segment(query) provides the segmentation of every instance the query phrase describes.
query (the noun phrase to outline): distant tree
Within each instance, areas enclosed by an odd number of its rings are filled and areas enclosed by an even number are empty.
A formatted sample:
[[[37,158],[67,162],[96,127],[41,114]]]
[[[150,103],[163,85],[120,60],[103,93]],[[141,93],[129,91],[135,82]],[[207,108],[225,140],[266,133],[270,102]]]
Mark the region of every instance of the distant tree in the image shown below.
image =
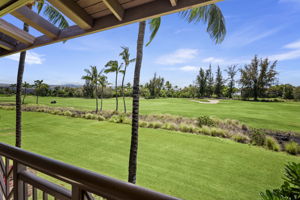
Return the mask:
[[[149,89],[151,99],[152,98],[158,98],[160,95],[164,85],[164,78],[160,77],[161,76],[157,77],[156,73],[155,73],[153,78],[148,82],[150,83],[146,83],[145,86],[145,87]]]
[[[127,70],[127,68],[130,64],[131,63],[135,62],[135,59],[130,59],[130,57],[129,48],[127,47],[122,47],[123,51],[120,54],[121,58],[122,57],[124,64],[124,69],[119,71],[123,74],[121,89],[121,92],[123,97],[124,111],[126,114],[126,105],[125,98],[124,85],[125,77]]]
[[[166,81],[165,84],[164,89],[165,87],[166,93],[166,97],[173,97],[174,95],[174,90],[172,84],[171,85],[170,81]]]
[[[212,66],[210,65],[208,70],[206,71],[207,81],[206,94],[209,98],[210,97],[213,95],[214,89],[214,77],[212,71]]]
[[[294,88],[293,86],[289,84],[285,84],[284,86],[283,84],[283,91],[282,98],[287,99],[293,99],[294,97],[294,93],[293,95]]]
[[[228,66],[228,67],[225,71],[227,72],[228,76],[228,88],[227,93],[229,98],[232,98],[232,94],[234,93],[235,81],[236,83],[235,78],[236,75],[238,71],[236,68],[238,67],[235,65],[230,65],[232,66]]]
[[[24,91],[22,103],[23,105],[25,103],[25,99],[27,95],[27,89],[31,88],[31,85],[25,81],[23,84]]]
[[[252,60],[251,64],[247,65],[242,69],[240,69],[241,74],[240,83],[242,86],[242,95],[245,97],[254,97],[254,100],[257,101],[258,97],[262,97],[264,96],[267,89],[275,83],[277,74],[278,74],[275,68],[277,64],[277,61],[271,63],[267,58],[263,60],[264,59],[258,59],[256,55]]]
[[[84,69],[84,73],[85,71],[86,75],[82,76],[82,79],[88,81],[91,85],[94,90],[94,94],[96,101],[96,113],[98,113],[98,94],[99,78],[101,77],[102,73],[102,71],[98,72],[98,70],[96,66],[90,66],[90,69]]]
[[[208,74],[201,68],[198,75],[197,74],[196,80],[196,84],[198,88],[198,97],[201,98],[199,97],[204,97],[206,93],[207,81],[207,76]]]
[[[123,64],[123,63],[119,65],[118,61],[112,60],[113,61],[109,61],[105,66],[107,69],[106,68],[104,72],[107,73],[115,73],[116,77],[115,78],[115,90],[116,106],[116,111],[118,111],[118,85],[117,87],[118,81],[118,72],[119,74],[122,68]]]
[[[223,91],[224,83],[225,81],[223,79],[221,70],[219,66],[218,66],[216,75],[215,86],[215,93],[217,97],[222,97],[223,95]]]
[[[300,99],[300,86],[294,88],[294,94],[293,92],[294,96],[294,99],[299,101]]]
[[[42,89],[43,85],[43,80],[35,80],[34,83],[35,92],[36,96],[36,104],[40,103],[39,102],[38,99],[39,101],[39,95]]]

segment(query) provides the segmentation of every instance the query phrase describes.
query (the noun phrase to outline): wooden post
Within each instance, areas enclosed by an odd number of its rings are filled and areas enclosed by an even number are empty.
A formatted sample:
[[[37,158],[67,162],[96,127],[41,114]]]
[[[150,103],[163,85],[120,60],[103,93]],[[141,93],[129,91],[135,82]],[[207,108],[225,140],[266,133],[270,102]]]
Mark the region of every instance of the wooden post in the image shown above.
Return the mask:
[[[76,185],[72,185],[72,200],[83,200],[83,192],[81,188]]]

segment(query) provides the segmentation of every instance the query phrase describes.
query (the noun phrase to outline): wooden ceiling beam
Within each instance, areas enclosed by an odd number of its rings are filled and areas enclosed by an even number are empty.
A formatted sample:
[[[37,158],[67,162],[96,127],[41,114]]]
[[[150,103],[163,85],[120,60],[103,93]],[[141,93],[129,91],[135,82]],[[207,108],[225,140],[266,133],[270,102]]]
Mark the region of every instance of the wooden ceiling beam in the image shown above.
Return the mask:
[[[10,13],[19,8],[22,7],[27,4],[33,2],[33,0],[18,0],[11,4],[10,4],[5,0],[3,0],[5,1],[1,0],[0,6],[1,8],[2,1],[5,2],[3,3],[8,3],[8,6],[7,6],[0,10],[0,17],[1,17],[9,13]]]
[[[170,0],[170,2],[173,7],[177,5],[177,0]]]
[[[2,48],[6,50],[11,51],[15,49],[15,46],[12,45],[4,41],[0,40],[0,48]]]
[[[106,6],[114,15],[119,21],[122,21],[124,13],[124,10],[120,4],[117,0],[103,0],[103,2]]]
[[[75,2],[71,0],[48,0],[49,4],[50,3],[59,10],[70,19],[74,22],[81,28],[85,30],[91,29],[93,26],[93,18],[82,8]]]
[[[30,45],[34,43],[35,39],[35,37],[26,32],[11,24],[2,19],[0,19],[0,32],[1,32],[7,35],[12,38],[16,39],[18,41],[27,45]]]
[[[77,26],[72,26],[68,28],[61,31],[58,38],[54,39],[44,36],[37,37],[33,45],[29,46],[30,45],[19,44],[14,51],[7,53],[0,53],[0,57],[31,49],[34,48],[43,46],[58,42],[60,42],[78,37],[95,33],[130,24],[161,16],[170,14],[174,13],[188,9],[207,5],[219,2],[220,0],[190,0],[178,1],[176,7],[172,7],[169,1],[164,1],[158,0],[143,5],[127,9],[126,14],[121,21],[116,20],[115,16],[109,15],[103,17],[96,20],[93,28],[88,30],[84,30]]]
[[[58,37],[60,30],[60,29],[55,26],[51,23],[36,13],[28,8],[29,7],[25,6],[23,7],[18,9],[11,13],[12,15],[26,23],[37,30],[51,38],[55,38]]]
[[[0,8],[9,4],[10,1],[11,3],[11,0],[1,0],[0,4]]]

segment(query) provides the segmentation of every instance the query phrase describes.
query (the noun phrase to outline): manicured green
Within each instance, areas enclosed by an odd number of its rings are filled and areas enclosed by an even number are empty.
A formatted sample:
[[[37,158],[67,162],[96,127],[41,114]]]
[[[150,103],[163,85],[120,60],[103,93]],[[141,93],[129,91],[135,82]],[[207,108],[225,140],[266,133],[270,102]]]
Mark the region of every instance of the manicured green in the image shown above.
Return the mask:
[[[140,128],[139,156],[137,184],[146,187],[185,199],[226,200],[259,199],[259,192],[269,188],[276,188],[282,183],[281,179],[284,165],[288,162],[300,162],[300,158],[283,153],[274,152],[261,148],[238,143],[229,140],[198,135],[187,134],[156,129],[150,129]],[[23,147],[28,150],[63,161],[107,175],[126,180],[130,139],[130,126],[125,124],[119,124],[58,116],[43,113],[25,112],[23,116]],[[14,135],[15,119],[14,111],[0,110],[0,141],[14,145]]]
[[[300,133],[300,102],[256,102],[233,100],[221,100],[219,104],[204,104],[193,102],[188,99],[182,99],[171,98],[167,99],[141,99],[140,110],[141,108],[141,114],[150,114],[167,113],[175,115],[179,115],[189,117],[198,117],[202,115],[206,115],[213,116],[224,119],[224,118],[235,119],[239,120],[255,128],[262,128],[278,130],[291,131]],[[89,110],[93,110],[95,106],[95,99],[71,98],[47,97],[41,97],[39,101],[41,104],[64,107],[73,107],[77,109]],[[115,99],[104,99],[104,109],[109,110],[115,110]],[[14,101],[14,97],[0,97],[0,102],[10,102]],[[35,103],[35,97],[29,96],[26,101],[28,103]],[[131,99],[127,99],[128,111],[131,111]],[[58,103],[54,105],[50,104],[51,100],[56,100]],[[123,107],[120,99],[120,111]]]

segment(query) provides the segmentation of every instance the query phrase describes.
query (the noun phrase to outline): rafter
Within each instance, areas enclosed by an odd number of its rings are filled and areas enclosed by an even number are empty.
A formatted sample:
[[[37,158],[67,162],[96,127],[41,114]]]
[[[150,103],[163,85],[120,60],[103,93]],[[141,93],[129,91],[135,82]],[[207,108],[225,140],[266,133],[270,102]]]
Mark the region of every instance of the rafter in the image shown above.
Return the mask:
[[[2,48],[6,50],[10,51],[14,50],[15,47],[12,45],[4,41],[0,40],[0,48]]]
[[[177,5],[177,0],[170,0],[170,2],[173,7]]]
[[[0,32],[1,32],[27,45],[30,45],[34,43],[35,39],[35,37],[26,32],[11,24],[2,19],[0,19]]]
[[[93,18],[83,9],[75,2],[71,0],[48,0],[49,4],[50,3],[64,14],[74,22],[81,28],[87,30],[92,28],[93,24]]]
[[[12,0],[1,0],[0,4],[0,8],[6,5],[8,5],[8,3]]]
[[[11,14],[29,25],[44,34],[51,38],[55,38],[58,37],[60,30],[60,29],[55,26],[45,19],[43,18],[39,15],[28,8],[29,7],[23,6],[25,7],[20,8],[17,10],[11,13]]]
[[[177,2],[177,6],[173,7],[171,6],[169,1],[156,0],[143,5],[130,8],[126,9],[126,15],[122,21],[117,21],[114,15],[108,15],[95,20],[94,27],[88,30],[85,30],[77,26],[72,26],[68,28],[61,31],[58,38],[54,39],[44,36],[37,37],[35,41],[32,45],[18,44],[15,50],[8,52],[4,52],[0,53],[0,57],[19,52],[42,46],[48,45],[54,43],[63,41],[82,36],[87,35],[98,32],[138,22],[153,18],[178,12],[188,9],[196,7],[203,6],[215,3],[222,0],[186,0]]]
[[[15,3],[10,4],[2,9],[0,11],[0,17],[4,16],[5,14],[10,13],[19,8],[22,7],[27,4],[32,2],[34,0],[19,0],[17,1],[13,2]],[[8,1],[4,0],[5,1],[1,0],[0,7],[1,7],[2,2],[5,3],[8,3],[6,2]],[[2,4],[4,5],[6,4]]]
[[[124,13],[124,10],[120,4],[117,0],[103,0],[103,2],[108,8],[115,16],[119,21],[122,21]]]

